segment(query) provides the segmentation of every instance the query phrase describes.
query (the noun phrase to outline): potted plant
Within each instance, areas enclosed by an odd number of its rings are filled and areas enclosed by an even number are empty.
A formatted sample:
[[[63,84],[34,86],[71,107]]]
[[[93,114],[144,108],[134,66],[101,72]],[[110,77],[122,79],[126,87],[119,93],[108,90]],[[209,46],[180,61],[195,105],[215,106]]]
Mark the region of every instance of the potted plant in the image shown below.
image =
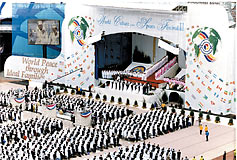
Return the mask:
[[[127,97],[126,104],[126,105],[130,105],[129,99]]]
[[[203,114],[201,110],[199,113],[199,117],[202,121],[203,117]]]
[[[138,103],[136,99],[134,102],[134,107],[138,107]]]
[[[166,103],[168,101],[168,97],[165,91],[163,95],[162,94],[162,98],[161,98],[163,103]]]
[[[122,104],[122,98],[120,96],[118,99],[118,104]]]
[[[155,108],[153,103],[152,102],[150,109],[150,110],[154,110]]]
[[[220,117],[218,116],[216,116],[215,121],[215,123],[220,123]]]
[[[58,87],[56,90],[56,94],[59,94],[60,93],[60,89]]]
[[[71,91],[72,96],[73,95],[75,94],[75,90],[73,88]]]
[[[192,109],[190,112],[190,117],[193,117],[194,115],[194,111]]]
[[[60,90],[63,91],[64,89],[62,85],[60,85]]]
[[[88,97],[90,100],[93,96],[91,92],[90,92]]]
[[[208,121],[212,120],[210,118],[210,114],[207,114],[206,119]]]
[[[99,100],[100,98],[99,94],[97,93],[95,98],[97,99],[95,100]]]
[[[142,107],[144,110],[146,107],[146,101],[144,99]]]
[[[110,102],[113,103],[114,101],[114,96],[111,96],[111,98]]]
[[[103,101],[107,101],[107,96],[105,95],[103,95]]]
[[[228,125],[232,126],[234,123],[233,122],[233,118],[230,118],[228,124]]]
[[[64,93],[68,93],[68,90],[65,86]]]
[[[185,115],[185,111],[183,107],[181,110],[181,115]]]
[[[176,111],[174,107],[172,107],[171,111],[174,115],[176,112]]]
[[[163,109],[165,113],[167,110],[167,106],[164,106]]]

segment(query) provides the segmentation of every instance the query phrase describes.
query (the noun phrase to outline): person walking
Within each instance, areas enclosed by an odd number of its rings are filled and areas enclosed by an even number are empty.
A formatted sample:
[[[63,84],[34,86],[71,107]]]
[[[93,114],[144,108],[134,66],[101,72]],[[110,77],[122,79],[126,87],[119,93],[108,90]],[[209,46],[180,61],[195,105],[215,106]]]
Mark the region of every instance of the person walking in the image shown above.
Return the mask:
[[[195,155],[192,159],[192,160],[196,160]]]
[[[206,131],[205,135],[206,133],[206,141],[208,141],[209,133],[209,131]]]
[[[191,124],[193,127],[195,119],[194,116],[191,116],[191,120],[192,124]]]
[[[204,157],[202,156],[201,155],[200,160],[204,160]]]
[[[201,123],[199,127],[200,129],[200,135],[202,135],[203,127]]]
[[[204,129],[206,133],[208,130],[208,128],[206,124],[205,126],[205,129]]]
[[[224,151],[223,158],[223,160],[226,160],[226,151]]]

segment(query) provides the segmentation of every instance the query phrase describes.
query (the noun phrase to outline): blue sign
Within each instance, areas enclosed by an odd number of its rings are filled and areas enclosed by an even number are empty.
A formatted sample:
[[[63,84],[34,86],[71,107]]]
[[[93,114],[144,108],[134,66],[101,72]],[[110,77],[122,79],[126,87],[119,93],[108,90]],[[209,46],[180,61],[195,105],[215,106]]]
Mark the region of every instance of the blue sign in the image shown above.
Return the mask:
[[[31,57],[35,57],[42,58],[43,56],[43,50],[42,45],[29,45],[28,42],[28,20],[46,19],[49,20],[59,20],[60,22],[60,32],[61,34],[62,23],[64,19],[65,16],[64,11],[64,4],[52,4],[36,3],[33,2],[29,3],[13,3],[12,8],[12,26],[14,26],[12,30],[12,55],[24,56]],[[48,45],[47,48],[47,58],[51,59],[55,58],[60,54],[61,50],[61,44],[59,45]],[[61,40],[61,35],[60,38]]]

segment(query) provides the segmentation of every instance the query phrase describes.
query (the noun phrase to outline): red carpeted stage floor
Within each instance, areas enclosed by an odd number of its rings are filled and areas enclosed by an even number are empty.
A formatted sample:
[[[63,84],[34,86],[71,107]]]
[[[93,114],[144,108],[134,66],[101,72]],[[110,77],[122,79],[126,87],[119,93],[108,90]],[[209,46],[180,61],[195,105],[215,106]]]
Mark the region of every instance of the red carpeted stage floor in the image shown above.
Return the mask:
[[[159,84],[164,83],[166,82],[162,80],[155,80],[155,72],[150,76],[148,77],[146,81],[145,81],[138,77],[133,77],[125,78],[126,81],[128,81],[136,83],[137,81],[137,83],[141,83],[144,84],[149,82],[152,86],[158,88],[159,86]]]

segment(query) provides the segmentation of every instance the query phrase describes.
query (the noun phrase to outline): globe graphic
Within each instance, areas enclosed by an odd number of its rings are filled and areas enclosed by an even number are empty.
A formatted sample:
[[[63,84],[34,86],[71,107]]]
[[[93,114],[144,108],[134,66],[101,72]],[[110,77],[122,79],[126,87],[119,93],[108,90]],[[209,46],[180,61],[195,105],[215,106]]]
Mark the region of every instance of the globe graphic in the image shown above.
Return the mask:
[[[215,56],[214,56],[217,50],[217,47],[219,43],[220,40],[221,42],[221,38],[220,36],[216,30],[212,28],[204,27],[205,28],[200,28],[195,31],[192,37],[192,41],[194,45],[195,54],[198,58],[199,57],[201,53],[202,53],[208,62],[213,62],[216,60]]]

